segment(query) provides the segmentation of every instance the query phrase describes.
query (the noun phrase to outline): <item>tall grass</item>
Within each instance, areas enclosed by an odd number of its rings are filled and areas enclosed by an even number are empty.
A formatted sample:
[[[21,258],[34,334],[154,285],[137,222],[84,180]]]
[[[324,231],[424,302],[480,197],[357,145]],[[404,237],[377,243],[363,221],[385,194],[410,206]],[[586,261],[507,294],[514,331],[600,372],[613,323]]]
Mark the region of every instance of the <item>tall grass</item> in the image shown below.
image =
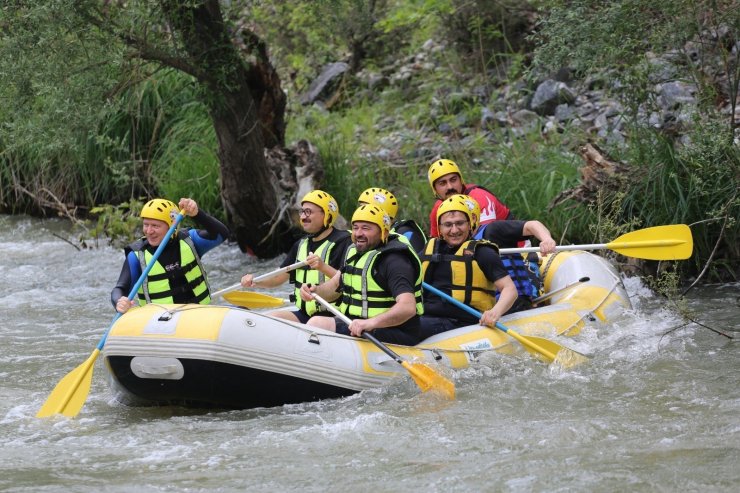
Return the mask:
[[[164,196],[175,201],[182,196],[193,197],[207,210],[219,213],[221,207],[218,181],[219,165],[216,153],[216,141],[211,121],[198,98],[197,88],[190,78],[173,71],[160,71],[123,91],[100,108],[97,127],[85,131],[79,130],[76,137],[59,140],[43,140],[38,128],[28,134],[34,137],[9,143],[0,142],[0,157],[3,165],[0,171],[0,210],[11,212],[38,212],[42,210],[73,210],[77,205],[82,207],[78,212],[106,203],[115,205],[156,196]],[[28,118],[29,126],[39,120]]]
[[[638,179],[632,181],[624,196],[621,206],[623,220],[638,218],[643,225],[685,223],[691,225],[696,255],[683,265],[683,272],[699,272],[707,266],[707,280],[737,278],[740,268],[737,260],[740,256],[740,226],[737,221],[740,216],[740,151],[734,143],[727,139],[726,124],[709,120],[697,125],[687,137],[688,145],[676,146],[674,142],[647,129],[641,129],[634,134],[628,157],[635,167]],[[708,261],[713,250],[715,254],[713,261]]]

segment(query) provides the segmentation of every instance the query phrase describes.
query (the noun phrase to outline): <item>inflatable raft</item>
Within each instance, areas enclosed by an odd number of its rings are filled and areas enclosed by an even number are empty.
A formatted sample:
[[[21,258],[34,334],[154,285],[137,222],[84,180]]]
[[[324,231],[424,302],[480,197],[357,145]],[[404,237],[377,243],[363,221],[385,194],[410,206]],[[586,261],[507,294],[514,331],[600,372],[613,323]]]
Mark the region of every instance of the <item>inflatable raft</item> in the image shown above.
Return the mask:
[[[237,409],[274,406],[347,396],[367,389],[385,385],[394,378],[409,378],[407,371],[369,341],[325,331],[314,327],[273,318],[263,313],[233,306],[203,305],[146,305],[129,311],[113,325],[102,350],[115,398],[124,404],[139,406],[177,405],[186,407]],[[603,327],[631,305],[616,269],[603,258],[584,251],[567,251],[548,256],[541,263],[545,292],[553,293],[544,306],[505,316],[500,322],[522,335],[547,337],[562,342],[562,336],[575,335],[585,327]],[[491,351],[509,352],[520,351],[519,343],[500,330],[474,325],[436,335],[413,347],[389,345],[391,349],[406,359],[458,369],[472,365],[483,353]]]

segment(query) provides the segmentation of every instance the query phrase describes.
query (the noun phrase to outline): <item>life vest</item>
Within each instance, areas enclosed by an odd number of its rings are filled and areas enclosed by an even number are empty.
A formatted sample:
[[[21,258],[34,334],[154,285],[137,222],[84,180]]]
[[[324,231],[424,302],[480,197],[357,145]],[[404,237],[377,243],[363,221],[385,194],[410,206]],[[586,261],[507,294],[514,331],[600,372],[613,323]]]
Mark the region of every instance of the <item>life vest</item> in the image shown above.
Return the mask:
[[[166,304],[175,303],[175,296],[180,300],[186,299],[190,303],[210,304],[210,289],[199,256],[190,236],[185,232],[178,232],[177,237],[180,253],[180,266],[168,272],[158,259],[153,265],[137,294],[142,303],[155,303]],[[128,246],[136,253],[143,273],[153,256],[146,248],[147,244],[145,240],[141,240]],[[176,281],[174,287],[172,281]]]
[[[425,233],[415,221],[410,219],[405,220],[399,220],[393,223],[391,230],[391,233],[396,233],[407,239],[414,250],[418,252],[422,250],[427,241]]]
[[[304,311],[310,316],[318,312],[325,311],[317,301],[305,301],[300,298],[300,289],[303,284],[311,284],[316,285],[324,282],[326,277],[323,273],[316,269],[312,269],[306,265],[295,270],[290,273],[290,281],[294,286],[294,291],[290,296],[290,300],[300,309]],[[350,234],[346,231],[334,229],[314,251],[313,253],[320,257],[322,261],[328,264],[332,252],[338,241],[346,237]],[[297,251],[296,258],[296,262],[305,261],[309,254],[309,250],[310,238],[306,237],[301,239]]]
[[[506,268],[516,287],[519,297],[526,297],[531,300],[539,296],[539,269],[537,264],[525,259],[521,254],[505,254],[501,256],[502,262]]]
[[[535,254],[532,259],[526,258],[519,254],[501,254],[501,259],[516,287],[519,297],[526,297],[531,300],[539,296],[541,282],[539,270]],[[482,225],[474,235],[474,239],[482,239],[484,235],[487,225]]]
[[[388,311],[396,302],[392,295],[378,284],[375,278],[376,271],[374,267],[379,258],[391,252],[402,252],[412,259],[417,272],[417,276],[414,282],[414,294],[416,302],[416,314],[423,315],[421,265],[418,257],[411,247],[395,234],[391,234],[385,246],[362,253],[358,253],[354,244],[348,248],[345,264],[342,269],[341,279],[343,287],[341,299],[340,310],[350,317],[368,319]]]
[[[488,310],[495,305],[496,301],[494,283],[487,278],[474,258],[475,250],[480,247],[490,247],[498,251],[497,245],[486,240],[466,240],[454,253],[446,254],[438,253],[442,242],[437,238],[432,238],[428,242],[424,252],[421,256],[423,275],[426,282],[446,291],[449,289],[450,294],[453,298],[482,312]]]

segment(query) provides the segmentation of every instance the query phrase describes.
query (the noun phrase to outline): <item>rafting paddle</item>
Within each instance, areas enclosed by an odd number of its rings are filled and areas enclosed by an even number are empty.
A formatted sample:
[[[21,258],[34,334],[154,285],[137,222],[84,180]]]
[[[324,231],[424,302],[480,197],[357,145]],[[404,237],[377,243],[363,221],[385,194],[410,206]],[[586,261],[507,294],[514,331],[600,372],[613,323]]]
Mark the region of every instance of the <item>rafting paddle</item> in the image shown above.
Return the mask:
[[[555,251],[580,250],[597,250],[608,249],[625,256],[650,260],[681,260],[689,258],[692,254],[693,248],[693,238],[689,227],[684,224],[651,227],[630,232],[622,235],[610,243],[602,244],[564,245],[556,246]],[[499,254],[505,254],[539,252],[539,247],[528,247],[526,248],[505,248],[499,250]]]
[[[423,392],[432,390],[445,396],[450,399],[455,399],[455,387],[453,382],[436,372],[431,367],[419,362],[410,362],[403,359],[371,334],[363,331],[362,336],[370,341],[408,371],[415,382]],[[344,314],[337,309],[333,304],[329,303],[317,294],[312,293],[315,300],[336,316],[349,325],[352,321]]]
[[[260,276],[255,277],[251,282],[259,282],[285,272],[289,272],[307,264],[305,260],[281,267]],[[223,295],[226,300],[231,301],[226,294],[242,287],[242,283],[238,282],[232,286],[217,291],[211,295],[211,299]],[[282,305],[282,299],[271,296],[269,298],[280,299]]]
[[[85,402],[90,390],[94,364],[104,345],[110,331],[117,320],[121,317],[122,313],[117,312],[108,328],[98,344],[86,361],[70,372],[58,383],[38,412],[36,416],[40,418],[58,414],[62,414],[68,417],[74,417],[79,413]],[[184,210],[180,210],[174,221],[139,278],[130,291],[128,298],[132,301],[160,255],[168,243],[171,236],[183,218]]]
[[[521,343],[529,352],[541,355],[549,364],[556,360],[567,362],[567,366],[571,366],[589,359],[585,356],[573,350],[562,346],[548,339],[534,336],[524,336],[508,328],[499,322],[496,322],[495,327],[501,330]],[[481,312],[463,303],[424,281],[422,284],[423,288],[437,295],[450,303],[479,318],[483,315]]]

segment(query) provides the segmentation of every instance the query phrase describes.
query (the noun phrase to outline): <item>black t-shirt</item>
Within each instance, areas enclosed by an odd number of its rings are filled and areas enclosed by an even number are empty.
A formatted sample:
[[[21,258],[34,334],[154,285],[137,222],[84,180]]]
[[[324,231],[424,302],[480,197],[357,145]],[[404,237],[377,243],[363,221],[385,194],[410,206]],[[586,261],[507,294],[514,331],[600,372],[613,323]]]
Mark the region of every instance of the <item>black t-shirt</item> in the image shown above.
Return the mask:
[[[516,248],[519,241],[525,240],[529,237],[523,235],[523,231],[526,221],[518,220],[506,220],[502,221],[495,221],[482,226],[484,228],[482,236],[485,239],[497,245],[501,248]]]
[[[400,294],[407,293],[415,294],[415,282],[419,273],[419,268],[409,254],[399,251],[389,251],[381,254],[379,258],[376,260],[371,273],[373,278],[384,291],[389,293],[392,298],[396,299]],[[407,321],[399,325],[390,327],[397,329],[408,330],[415,333],[419,331],[419,315],[416,314]],[[340,282],[339,291],[343,290]]]
[[[375,262],[373,276],[377,283],[395,299],[401,294],[410,292],[413,296],[415,292],[415,284],[418,274],[418,268],[414,266],[413,261],[408,254],[401,252],[386,252]],[[419,315],[414,315],[411,319],[393,328],[419,330]]]

